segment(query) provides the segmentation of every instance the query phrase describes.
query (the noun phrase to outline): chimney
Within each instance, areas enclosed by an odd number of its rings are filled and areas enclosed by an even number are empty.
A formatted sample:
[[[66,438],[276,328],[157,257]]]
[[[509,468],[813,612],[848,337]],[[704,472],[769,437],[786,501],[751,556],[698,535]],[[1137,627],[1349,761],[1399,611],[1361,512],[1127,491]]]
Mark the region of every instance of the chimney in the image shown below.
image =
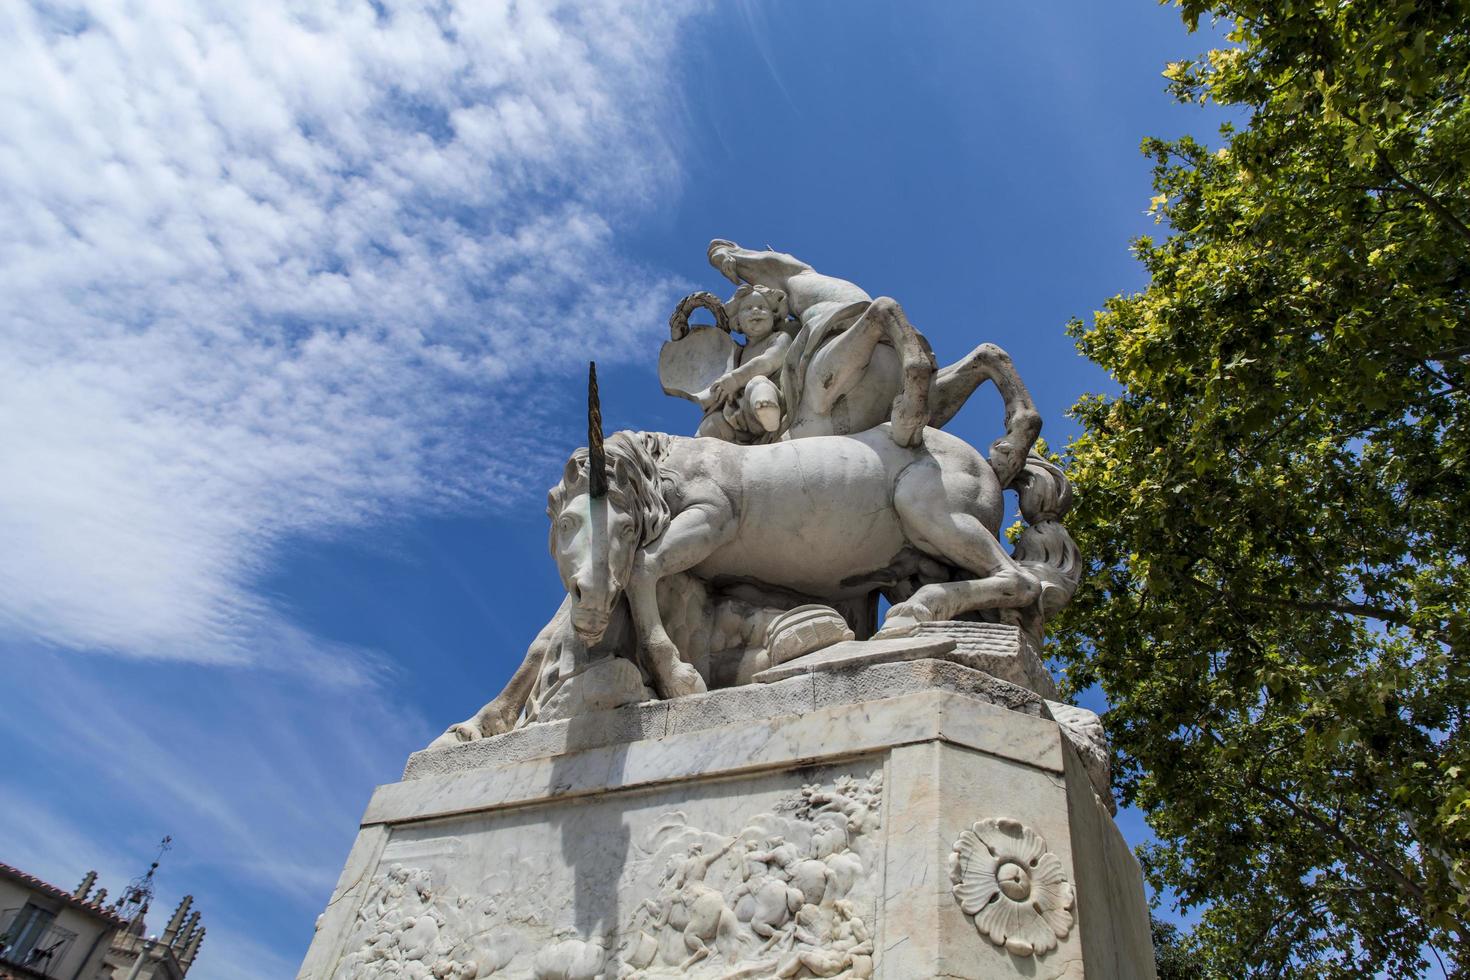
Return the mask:
[[[181,901],[170,920],[163,934],[161,942],[165,945],[172,945],[185,916],[188,912],[193,900],[192,895],[186,895]]]
[[[185,949],[193,937],[193,933],[199,926],[200,914],[196,909],[190,916],[171,945],[176,950]]]
[[[186,973],[192,964],[201,946],[206,930],[201,926],[192,937],[180,960],[181,969]]]
[[[94,869],[87,872],[83,880],[77,887],[73,894],[73,898],[83,901],[87,901],[89,894],[97,879],[97,874]]]

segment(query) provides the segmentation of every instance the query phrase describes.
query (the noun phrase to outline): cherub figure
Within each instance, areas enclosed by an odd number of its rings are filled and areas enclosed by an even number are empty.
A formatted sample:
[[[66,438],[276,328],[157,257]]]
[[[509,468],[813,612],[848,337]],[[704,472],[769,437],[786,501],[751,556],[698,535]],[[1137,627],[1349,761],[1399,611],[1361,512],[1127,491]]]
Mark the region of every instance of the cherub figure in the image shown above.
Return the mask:
[[[699,403],[706,413],[697,434],[742,443],[773,441],[780,432],[783,410],[780,392],[774,378],[780,375],[794,335],[785,328],[788,318],[788,304],[784,291],[768,286],[743,284],[725,306],[733,331],[741,333],[747,342],[734,353],[732,368],[699,394]]]

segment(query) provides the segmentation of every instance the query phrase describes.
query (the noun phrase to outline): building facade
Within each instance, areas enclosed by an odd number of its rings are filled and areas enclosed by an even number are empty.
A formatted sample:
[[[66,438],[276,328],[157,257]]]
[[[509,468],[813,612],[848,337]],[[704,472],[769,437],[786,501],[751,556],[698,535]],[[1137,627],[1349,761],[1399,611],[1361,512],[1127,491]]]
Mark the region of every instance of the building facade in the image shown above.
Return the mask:
[[[152,894],[152,871],[134,882],[117,901],[106,905],[107,889],[94,890],[97,874],[89,871],[77,888],[70,892],[0,862],[0,980],[183,980],[197,955],[205,934],[198,911],[191,912],[193,896],[184,896],[161,935],[148,935],[146,919]]]
[[[0,862],[0,976],[56,978],[60,980],[113,980],[112,970],[104,964],[111,942],[129,924],[114,910],[102,904],[107,892],[90,893],[97,875],[90,872],[76,890],[69,892]]]

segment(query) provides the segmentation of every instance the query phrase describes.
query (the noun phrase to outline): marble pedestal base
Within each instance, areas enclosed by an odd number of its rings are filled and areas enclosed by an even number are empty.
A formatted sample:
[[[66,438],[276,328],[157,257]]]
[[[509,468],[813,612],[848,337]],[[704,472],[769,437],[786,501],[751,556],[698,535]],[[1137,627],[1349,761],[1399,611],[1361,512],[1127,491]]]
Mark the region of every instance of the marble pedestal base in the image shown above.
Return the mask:
[[[1069,742],[1038,695],[956,662],[916,660],[810,673],[674,701],[636,705],[414,755],[401,782],[378,788],[299,975],[304,979],[529,977],[560,980],[627,977],[1152,978],[1154,966],[1140,872]]]

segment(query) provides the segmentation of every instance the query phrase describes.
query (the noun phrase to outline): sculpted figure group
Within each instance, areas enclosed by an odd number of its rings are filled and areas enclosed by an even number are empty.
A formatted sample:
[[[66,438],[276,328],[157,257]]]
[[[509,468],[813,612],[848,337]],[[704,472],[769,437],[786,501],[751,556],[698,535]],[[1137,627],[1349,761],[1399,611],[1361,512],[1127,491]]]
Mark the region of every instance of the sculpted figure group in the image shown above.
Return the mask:
[[[663,813],[635,842],[624,869],[637,894],[651,896],[589,936],[562,925],[546,935],[546,922],[565,912],[571,894],[565,884],[518,864],[481,882],[465,894],[454,890],[445,873],[394,863],[375,876],[354,921],[349,954],[334,971],[332,980],[473,980],[502,976],[531,977],[535,980],[661,980],[686,977],[751,978],[866,978],[874,976],[873,923],[879,877],[878,832],[882,823],[882,770],[805,786],[770,810],[745,814],[724,833],[691,824],[684,810]]]
[[[697,403],[703,414],[695,438],[645,432],[602,433],[594,370],[590,380],[588,446],[574,452],[549,496],[550,548],[567,593],[562,606],[532,644],[521,667],[499,697],[435,742],[443,745],[498,734],[517,724],[654,697],[673,698],[744,680],[771,662],[762,632],[773,617],[814,602],[839,611],[859,640],[905,636],[927,621],[1002,618],[1034,634],[1068,601],[1077,583],[1077,551],[1059,521],[1070,505],[1070,489],[1060,469],[1031,452],[1042,422],[1007,353],[986,342],[944,368],[896,300],[871,297],[853,282],[820,273],[792,255],[715,240],[708,248],[709,262],[737,287],[728,300],[697,292],[677,306],[658,366],[665,392]],[[984,382],[994,383],[1004,407],[1003,430],[986,455],[942,429]],[[1027,525],[1012,552],[999,539],[1006,489],[1016,492]],[[714,315],[714,326],[690,326],[689,316],[701,307]],[[880,595],[891,603],[881,624],[877,617]]]
[[[671,851],[655,897],[645,901],[634,917],[632,933],[622,953],[625,980],[690,975],[698,964],[707,964],[728,980],[746,977],[872,977],[874,948],[870,929],[872,896],[866,892],[873,833],[881,822],[882,776],[877,772],[865,780],[840,776],[833,788],[805,785],[790,815],[763,814],[715,847],[705,845],[707,835],[679,825],[665,849]]]

